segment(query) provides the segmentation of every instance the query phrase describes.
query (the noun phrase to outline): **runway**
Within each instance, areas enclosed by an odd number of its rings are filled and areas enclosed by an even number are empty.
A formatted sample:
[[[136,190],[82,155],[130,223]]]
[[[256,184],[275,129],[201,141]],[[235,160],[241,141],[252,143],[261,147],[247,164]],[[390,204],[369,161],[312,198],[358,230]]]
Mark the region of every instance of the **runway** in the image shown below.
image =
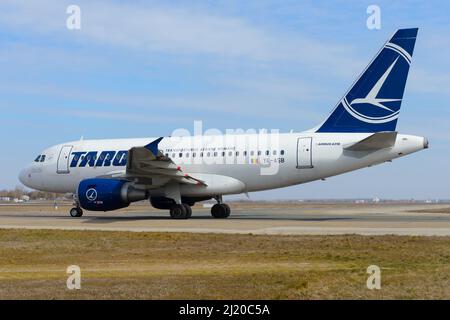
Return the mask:
[[[333,204],[303,204],[295,205],[263,204],[253,205],[231,204],[233,214],[226,220],[215,219],[210,216],[209,209],[199,206],[193,207],[193,217],[188,220],[171,220],[166,211],[156,210],[146,205],[136,205],[120,211],[104,213],[86,212],[82,218],[73,218],[68,215],[69,206],[61,206],[56,210],[50,206],[37,206],[29,205],[0,207],[0,228],[52,229],[151,232],[178,232],[248,234],[318,235],[356,234],[365,235],[384,235],[388,234],[426,236],[450,236],[450,214],[433,212],[448,208],[450,205],[382,204],[377,205]],[[419,212],[425,210],[431,212]]]

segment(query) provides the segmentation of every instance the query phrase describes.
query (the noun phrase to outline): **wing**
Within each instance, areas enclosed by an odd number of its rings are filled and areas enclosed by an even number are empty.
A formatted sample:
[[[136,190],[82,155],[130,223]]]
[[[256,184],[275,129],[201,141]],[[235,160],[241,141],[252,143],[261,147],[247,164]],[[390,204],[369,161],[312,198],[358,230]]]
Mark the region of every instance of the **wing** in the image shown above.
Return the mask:
[[[124,178],[137,180],[138,182],[156,187],[159,187],[170,182],[176,182],[184,184],[198,184],[207,186],[205,182],[191,175],[186,173],[168,157],[164,155],[162,151],[158,149],[158,144],[163,138],[163,136],[142,147],[133,147],[128,152],[126,171],[111,173],[114,178],[120,177]]]

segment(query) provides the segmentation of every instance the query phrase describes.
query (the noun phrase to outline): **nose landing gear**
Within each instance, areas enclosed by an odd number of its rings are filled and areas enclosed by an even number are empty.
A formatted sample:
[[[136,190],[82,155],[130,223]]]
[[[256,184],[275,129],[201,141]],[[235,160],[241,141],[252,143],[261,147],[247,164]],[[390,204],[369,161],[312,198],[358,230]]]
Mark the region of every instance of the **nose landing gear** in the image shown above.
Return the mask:
[[[83,215],[83,211],[80,206],[77,196],[74,193],[73,198],[75,207],[73,207],[70,211],[70,215],[73,217],[81,217]]]
[[[73,217],[81,217],[83,214],[83,210],[79,207],[75,207],[70,210],[70,215]]]

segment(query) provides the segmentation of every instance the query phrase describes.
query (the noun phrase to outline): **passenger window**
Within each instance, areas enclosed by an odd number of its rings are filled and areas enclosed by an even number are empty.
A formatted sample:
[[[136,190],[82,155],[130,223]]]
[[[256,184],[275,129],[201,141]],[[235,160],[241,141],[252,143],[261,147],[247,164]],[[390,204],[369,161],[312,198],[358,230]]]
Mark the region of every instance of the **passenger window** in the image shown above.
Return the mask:
[[[247,151],[244,151],[243,154],[245,156],[247,156]]]
[[[189,153],[186,153],[186,158],[189,158]]]
[[[284,155],[285,151],[283,150],[281,150],[280,153],[280,155]]]
[[[257,152],[258,156],[261,155],[261,151],[259,151]]]
[[[231,152],[233,151],[229,151],[228,155],[231,157],[233,153]]]
[[[225,152],[222,152],[222,157],[225,157]]]
[[[169,154],[167,153],[164,155],[167,157],[169,157]]]
[[[192,153],[192,157],[195,158],[196,157],[196,153],[194,153],[196,152]]]
[[[179,157],[182,158],[182,153],[179,153]]]
[[[211,152],[207,152],[207,157],[210,157],[211,154],[209,153]]]
[[[217,152],[214,152],[214,157],[217,157]]]
[[[203,157],[203,152],[201,152],[200,155],[200,157]]]
[[[270,155],[270,153],[268,149],[266,152],[266,155]]]
[[[176,155],[174,154],[176,153],[172,153],[172,158],[175,158]]]
[[[252,156],[256,153],[253,151],[251,151],[250,154]]]
[[[236,151],[236,156],[239,156],[239,151]]]
[[[273,155],[277,155],[277,151],[275,150],[273,150]]]

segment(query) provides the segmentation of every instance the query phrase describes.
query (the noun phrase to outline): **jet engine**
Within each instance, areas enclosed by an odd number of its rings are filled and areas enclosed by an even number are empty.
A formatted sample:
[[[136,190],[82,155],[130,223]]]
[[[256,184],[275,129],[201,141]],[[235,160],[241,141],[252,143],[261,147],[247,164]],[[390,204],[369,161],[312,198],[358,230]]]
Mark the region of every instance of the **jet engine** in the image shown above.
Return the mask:
[[[107,211],[114,210],[126,207],[132,202],[148,199],[148,191],[136,188],[129,181],[112,179],[96,178],[92,179],[86,179],[81,181],[77,190],[77,195],[80,206],[84,209],[94,211]]]

